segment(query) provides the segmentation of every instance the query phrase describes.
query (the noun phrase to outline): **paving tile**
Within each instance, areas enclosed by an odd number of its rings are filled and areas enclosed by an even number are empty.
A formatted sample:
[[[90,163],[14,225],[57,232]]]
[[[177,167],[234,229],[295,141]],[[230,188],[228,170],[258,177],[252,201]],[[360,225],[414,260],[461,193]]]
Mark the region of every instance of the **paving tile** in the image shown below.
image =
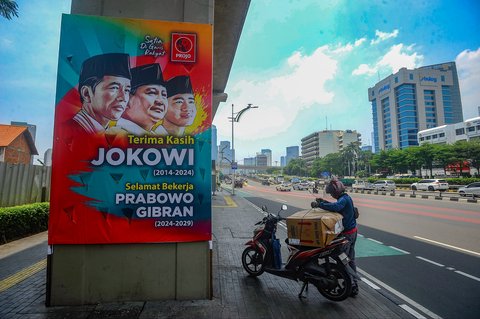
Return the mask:
[[[129,302],[72,307],[45,307],[45,269],[39,272],[0,294],[0,318],[11,319],[63,318],[82,319],[111,318],[115,319],[194,318],[222,319],[226,318],[239,319],[283,319],[300,318],[304,319],[315,318],[382,318],[412,318],[412,316],[397,306],[395,302],[374,290],[364,283],[360,282],[360,294],[355,298],[351,298],[339,303],[332,302],[324,298],[315,287],[310,285],[306,300],[297,298],[301,288],[301,283],[264,273],[257,278],[248,277],[241,264],[241,254],[245,246],[245,242],[251,237],[254,224],[263,217],[244,199],[236,195],[233,199],[238,207],[214,207],[212,223],[213,235],[213,293],[215,297],[211,300],[179,301],[173,300],[150,302]],[[0,260],[0,278],[9,276],[45,257],[47,243],[43,242],[20,253],[13,254]],[[225,204],[220,192],[213,199],[211,204],[220,206]],[[282,247],[282,254],[286,254],[286,248]]]

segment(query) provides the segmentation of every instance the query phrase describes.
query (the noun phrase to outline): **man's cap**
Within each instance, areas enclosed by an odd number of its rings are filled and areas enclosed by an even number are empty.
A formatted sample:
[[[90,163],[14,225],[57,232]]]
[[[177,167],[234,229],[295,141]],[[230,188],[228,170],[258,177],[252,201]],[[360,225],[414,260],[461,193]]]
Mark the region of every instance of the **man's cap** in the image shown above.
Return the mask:
[[[90,79],[101,78],[104,76],[115,76],[130,79],[132,78],[130,70],[129,55],[122,53],[110,53],[108,54],[96,55],[85,60],[82,64],[79,79],[79,91],[82,86],[89,82]]]
[[[185,93],[194,94],[190,78],[189,76],[177,76],[167,81],[167,96],[170,97],[179,94],[187,94]]]
[[[166,87],[166,83],[163,77],[162,71],[159,64],[155,63],[136,67],[131,69],[132,78],[131,85],[132,89],[132,93],[134,93],[138,87],[143,85],[156,84],[161,85]]]

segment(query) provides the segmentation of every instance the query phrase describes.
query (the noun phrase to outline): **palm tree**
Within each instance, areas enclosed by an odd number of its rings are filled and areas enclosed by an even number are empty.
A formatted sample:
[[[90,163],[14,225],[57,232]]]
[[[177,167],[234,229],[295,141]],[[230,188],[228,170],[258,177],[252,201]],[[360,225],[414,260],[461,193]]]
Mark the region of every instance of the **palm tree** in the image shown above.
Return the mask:
[[[18,6],[15,0],[0,0],[0,16],[2,16],[7,19],[10,20],[14,17],[12,16],[18,17]]]
[[[353,142],[349,144],[341,151],[341,154],[344,161],[348,166],[348,176],[355,175],[357,165],[356,165],[360,151],[360,143],[358,142]]]

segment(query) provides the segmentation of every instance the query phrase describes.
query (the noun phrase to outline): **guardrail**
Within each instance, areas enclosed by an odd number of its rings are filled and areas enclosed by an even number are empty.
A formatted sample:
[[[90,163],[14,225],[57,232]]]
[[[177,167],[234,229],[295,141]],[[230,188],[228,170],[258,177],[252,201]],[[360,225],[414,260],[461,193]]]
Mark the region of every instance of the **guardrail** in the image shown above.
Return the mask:
[[[378,195],[386,195],[404,197],[416,198],[420,198],[424,199],[433,198],[436,200],[440,200],[447,199],[451,201],[465,201],[473,203],[477,203],[478,201],[474,196],[469,194],[464,197],[460,196],[458,193],[454,193],[446,191],[423,191],[406,189],[404,190],[399,189],[389,191],[373,190],[366,190],[350,188],[348,190],[353,193],[371,194]]]

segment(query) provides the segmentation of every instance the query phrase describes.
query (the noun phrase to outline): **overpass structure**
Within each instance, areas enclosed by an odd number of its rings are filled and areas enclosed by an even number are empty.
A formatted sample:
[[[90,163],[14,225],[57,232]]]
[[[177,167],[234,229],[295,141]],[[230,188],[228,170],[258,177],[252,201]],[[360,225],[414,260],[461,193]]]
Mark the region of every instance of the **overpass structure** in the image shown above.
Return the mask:
[[[247,169],[256,170],[266,170],[272,168],[280,169],[282,167],[276,166],[264,166],[246,165],[242,165],[238,164],[237,166],[237,170]],[[231,168],[231,164],[229,163],[222,162],[219,166],[221,168]]]

